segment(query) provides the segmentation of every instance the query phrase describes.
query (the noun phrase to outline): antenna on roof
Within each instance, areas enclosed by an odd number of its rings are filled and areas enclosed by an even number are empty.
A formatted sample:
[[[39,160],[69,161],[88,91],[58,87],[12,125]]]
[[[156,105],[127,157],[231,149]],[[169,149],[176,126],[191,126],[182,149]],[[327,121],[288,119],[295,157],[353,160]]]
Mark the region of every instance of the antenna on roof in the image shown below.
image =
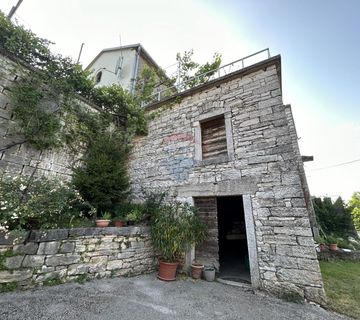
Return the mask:
[[[115,73],[118,77],[120,80],[120,72],[122,68],[123,60],[123,54],[121,49],[120,51],[120,56],[117,61],[115,68]],[[119,37],[120,49],[122,46],[121,35],[119,32]],[[119,75],[118,73],[119,71]]]
[[[80,58],[82,53],[83,47],[85,43],[82,43],[81,46],[79,53],[78,58],[76,63],[79,64]]]
[[[24,0],[19,0],[16,5],[12,7],[7,17],[10,19],[12,18],[12,17],[15,13],[23,1]]]

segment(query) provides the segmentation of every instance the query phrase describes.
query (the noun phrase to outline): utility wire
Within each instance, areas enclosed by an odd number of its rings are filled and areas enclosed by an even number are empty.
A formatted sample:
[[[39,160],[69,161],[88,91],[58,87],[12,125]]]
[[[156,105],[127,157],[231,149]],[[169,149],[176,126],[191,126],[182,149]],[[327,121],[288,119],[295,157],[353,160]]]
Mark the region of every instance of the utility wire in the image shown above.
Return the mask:
[[[323,170],[332,168],[341,166],[346,165],[353,163],[358,162],[360,161],[360,159],[356,159],[351,161],[346,162],[333,165],[325,167],[319,168],[308,170],[309,172]]]

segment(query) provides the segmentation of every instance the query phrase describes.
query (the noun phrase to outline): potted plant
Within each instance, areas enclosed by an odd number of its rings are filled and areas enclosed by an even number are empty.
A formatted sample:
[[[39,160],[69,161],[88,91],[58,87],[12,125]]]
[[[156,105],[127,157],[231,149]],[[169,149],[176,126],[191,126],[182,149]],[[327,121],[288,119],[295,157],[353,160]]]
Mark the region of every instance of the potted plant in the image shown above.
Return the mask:
[[[331,235],[326,237],[327,243],[329,246],[330,251],[336,251],[338,250],[337,243],[338,245],[338,240],[335,236]]]
[[[108,227],[109,224],[111,219],[111,214],[108,212],[104,212],[101,218],[102,219],[97,219],[96,222],[96,226],[99,227]]]
[[[141,210],[140,209],[135,207],[126,215],[126,219],[129,226],[133,225],[138,222],[143,218],[143,214]]]
[[[194,245],[198,244],[204,240],[206,236],[206,226],[200,219],[192,207],[186,204],[182,204],[177,202],[174,202],[169,204],[161,206],[156,213],[155,211],[151,218],[151,236],[154,249],[159,253],[161,257],[159,260],[159,271],[158,278],[167,281],[172,281],[176,279],[176,272],[179,258]]]
[[[204,269],[204,276],[205,280],[211,282],[215,280],[215,273],[216,271],[214,266],[206,266]]]
[[[198,263],[194,261],[191,266],[191,275],[193,279],[200,279],[202,274],[203,268],[204,270],[204,265],[200,263]]]
[[[319,251],[321,252],[325,250],[325,248],[326,238],[322,236],[318,236],[318,238],[317,236],[315,240],[319,245]]]
[[[124,218],[123,217],[119,215],[120,216],[115,217],[113,221],[115,227],[122,227],[124,226],[126,222]]]

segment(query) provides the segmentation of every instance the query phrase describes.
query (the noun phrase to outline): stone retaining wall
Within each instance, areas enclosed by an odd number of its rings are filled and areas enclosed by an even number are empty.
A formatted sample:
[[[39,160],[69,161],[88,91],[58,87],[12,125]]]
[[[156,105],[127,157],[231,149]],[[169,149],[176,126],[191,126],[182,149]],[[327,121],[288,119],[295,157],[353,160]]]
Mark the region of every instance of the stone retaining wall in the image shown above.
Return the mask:
[[[62,180],[66,180],[70,179],[73,165],[81,155],[72,153],[66,148],[54,150],[46,150],[42,151],[33,148],[26,143],[20,143],[25,139],[22,135],[17,133],[19,129],[13,119],[13,108],[9,96],[11,88],[21,77],[25,77],[32,72],[36,72],[34,69],[15,58],[6,56],[0,50],[0,171],[11,176],[25,175],[46,176],[55,176]],[[79,97],[78,103],[91,112],[98,112],[96,106],[89,104]],[[12,147],[6,150],[6,146],[13,144],[16,144]]]
[[[323,260],[328,261],[340,259],[343,260],[356,261],[360,261],[360,251],[355,251],[347,252],[339,250],[337,251],[322,251],[317,253],[318,257],[319,260]]]
[[[154,257],[149,234],[149,229],[145,227],[126,227],[122,228],[91,228],[65,229],[41,231],[34,231],[22,233],[16,237],[12,236],[7,238],[0,234],[0,291],[15,287],[24,288],[74,281],[83,281],[87,279],[117,276],[132,276],[151,272],[155,269]]]

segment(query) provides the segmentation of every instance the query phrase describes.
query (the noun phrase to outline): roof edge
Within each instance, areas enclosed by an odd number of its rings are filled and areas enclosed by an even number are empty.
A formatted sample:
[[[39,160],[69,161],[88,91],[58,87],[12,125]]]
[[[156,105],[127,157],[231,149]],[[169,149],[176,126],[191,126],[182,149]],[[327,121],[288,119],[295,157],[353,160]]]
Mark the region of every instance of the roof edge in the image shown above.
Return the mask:
[[[250,74],[254,72],[272,65],[276,64],[277,72],[279,77],[281,90],[282,90],[281,67],[281,55],[278,55],[249,66],[233,72],[229,74],[216,79],[210,81],[195,87],[168,97],[163,100],[149,104],[150,105],[145,106],[145,110],[148,111],[156,110],[163,105],[171,102],[179,97],[183,98],[211,87],[216,86],[227,81]]]

